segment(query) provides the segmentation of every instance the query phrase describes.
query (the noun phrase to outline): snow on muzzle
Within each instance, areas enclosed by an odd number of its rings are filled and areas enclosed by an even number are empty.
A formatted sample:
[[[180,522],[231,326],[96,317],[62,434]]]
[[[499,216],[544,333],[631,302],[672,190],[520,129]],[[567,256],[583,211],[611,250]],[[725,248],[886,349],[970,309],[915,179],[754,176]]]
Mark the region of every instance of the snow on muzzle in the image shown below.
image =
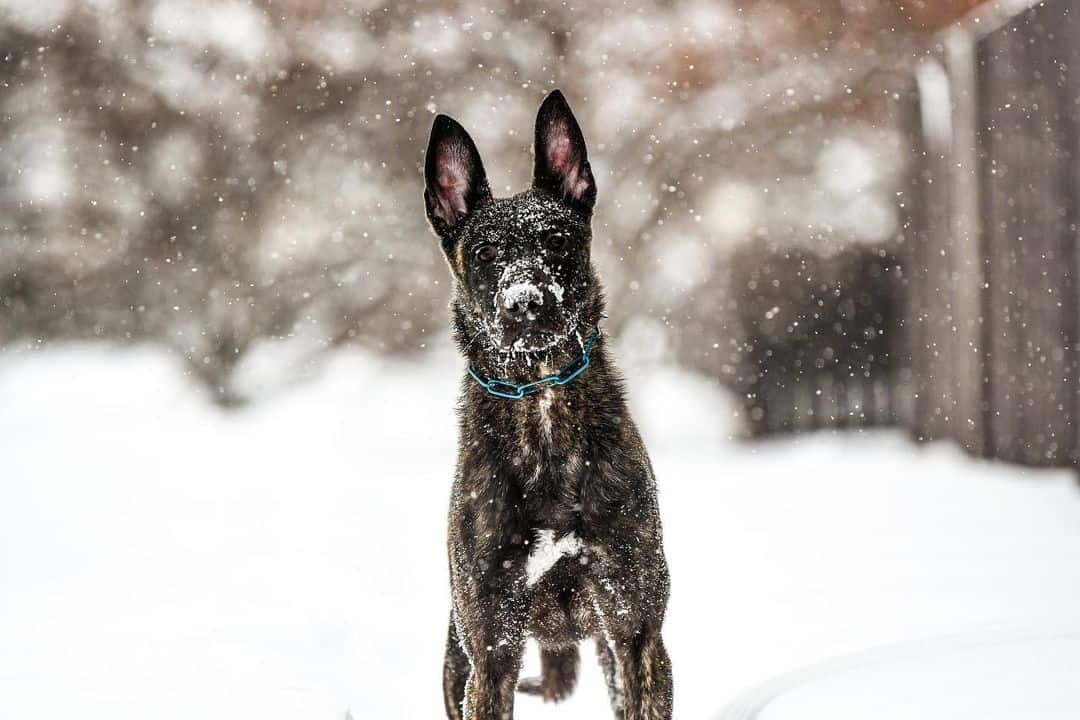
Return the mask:
[[[535,316],[544,304],[544,294],[537,285],[529,282],[520,282],[512,285],[499,293],[501,309],[515,319],[536,320]]]
[[[561,289],[542,265],[535,262],[524,261],[508,266],[501,276],[495,298],[496,320],[501,330],[503,346],[519,349],[538,349],[549,344],[562,332]]]
[[[509,264],[504,270],[500,278],[495,299],[498,312],[502,318],[512,320],[518,324],[525,321],[534,322],[546,315],[550,315],[554,305],[558,304],[557,299],[549,290],[545,292],[553,284],[550,272],[537,258],[526,258]]]

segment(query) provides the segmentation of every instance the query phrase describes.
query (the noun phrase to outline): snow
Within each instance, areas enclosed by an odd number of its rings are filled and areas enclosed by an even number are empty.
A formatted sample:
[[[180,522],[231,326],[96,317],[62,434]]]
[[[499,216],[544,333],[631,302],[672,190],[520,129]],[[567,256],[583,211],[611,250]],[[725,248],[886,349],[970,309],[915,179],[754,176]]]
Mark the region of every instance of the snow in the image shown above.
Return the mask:
[[[785,691],[772,698],[754,715],[736,708],[722,719],[757,717],[763,720],[788,720],[792,718],[827,718],[843,720],[860,720],[871,717],[892,720],[916,718],[1074,718],[1080,710],[1075,689],[1075,662],[1080,652],[1080,633],[1048,629],[1037,631],[985,632],[893,647],[882,648],[821,665],[782,679]]]
[[[169,355],[151,347],[64,346],[0,356],[0,473],[0,718],[82,718],[426,718],[441,717],[440,667],[448,613],[445,525],[455,440],[453,405],[462,366],[445,338],[433,338],[424,360],[388,359],[356,351],[334,353],[299,385],[251,382],[267,392],[252,406],[229,412],[214,408]],[[797,674],[803,684],[767,705],[762,718],[880,717],[869,691],[851,692],[845,677],[897,700],[895,717],[929,717],[928,704],[969,718],[960,692],[1004,693],[1065,683],[1023,718],[1075,716],[1080,701],[1063,672],[1080,661],[1080,489],[1068,471],[1038,471],[972,460],[947,444],[917,448],[898,433],[824,434],[757,444],[735,443],[732,400],[707,379],[645,361],[625,367],[636,416],[655,462],[673,587],[665,636],[675,669],[677,718],[709,718],[765,682],[821,663],[885,646],[915,650],[872,657],[841,673]],[[581,683],[566,705],[552,707],[519,695],[518,719],[608,717],[606,693],[590,647],[586,645]],[[535,674],[538,662],[531,648],[524,674]],[[985,647],[973,657],[949,648]],[[956,685],[941,681],[956,668]]]
[[[565,290],[559,283],[553,281],[553,282],[548,283],[547,287],[554,297],[556,301],[556,303],[561,305],[563,302]]]
[[[516,304],[526,302],[533,302],[538,305],[543,305],[543,294],[537,286],[531,282],[517,282],[503,288],[500,292],[502,308],[511,309]],[[507,268],[508,271],[512,268]]]

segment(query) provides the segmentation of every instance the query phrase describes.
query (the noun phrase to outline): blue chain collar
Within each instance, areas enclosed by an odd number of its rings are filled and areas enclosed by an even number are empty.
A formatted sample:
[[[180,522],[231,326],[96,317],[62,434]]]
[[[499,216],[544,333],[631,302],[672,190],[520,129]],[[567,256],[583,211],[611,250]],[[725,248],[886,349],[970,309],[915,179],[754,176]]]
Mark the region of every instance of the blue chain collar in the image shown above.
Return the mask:
[[[559,372],[525,384],[516,384],[505,381],[493,379],[485,379],[475,371],[471,364],[468,368],[469,375],[490,394],[502,398],[517,400],[537,393],[549,387],[565,385],[572,381],[590,366],[590,352],[593,346],[602,336],[602,332],[598,326],[593,334],[584,342],[582,354],[562,368]]]

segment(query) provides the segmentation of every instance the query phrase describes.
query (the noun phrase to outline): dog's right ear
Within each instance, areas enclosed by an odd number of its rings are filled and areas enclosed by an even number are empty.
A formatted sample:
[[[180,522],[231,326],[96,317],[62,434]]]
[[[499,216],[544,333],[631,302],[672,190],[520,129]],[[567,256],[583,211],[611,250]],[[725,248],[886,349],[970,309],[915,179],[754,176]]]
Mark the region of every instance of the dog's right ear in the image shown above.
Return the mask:
[[[447,249],[454,231],[466,217],[470,215],[479,204],[490,200],[492,196],[480,156],[472,139],[461,125],[450,117],[441,114],[436,116],[432,128],[425,163],[425,203],[429,220]]]

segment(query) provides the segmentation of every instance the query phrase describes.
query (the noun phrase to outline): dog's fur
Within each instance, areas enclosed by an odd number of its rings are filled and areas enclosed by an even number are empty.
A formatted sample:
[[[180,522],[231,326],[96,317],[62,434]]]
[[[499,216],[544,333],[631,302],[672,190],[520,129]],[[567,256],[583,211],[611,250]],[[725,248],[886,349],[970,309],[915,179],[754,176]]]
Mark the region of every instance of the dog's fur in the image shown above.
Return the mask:
[[[670,719],[672,704],[672,668],[660,634],[669,588],[652,467],[625,403],[623,384],[601,339],[591,351],[591,366],[573,382],[516,401],[492,396],[469,377],[464,378],[460,407],[459,454],[449,516],[449,552],[452,606],[444,670],[445,706],[450,720],[511,720],[515,688],[558,701],[571,693],[576,680],[579,641],[594,637],[616,717],[626,720]],[[580,128],[560,91],[547,96],[536,117],[534,187],[510,198],[493,199],[476,146],[460,124],[442,114],[435,119],[426,158],[426,208],[453,274],[452,317],[456,340],[471,365],[484,376],[522,383],[554,372],[578,356],[603,315],[602,292],[590,260],[591,220],[596,188]],[[518,677],[527,635],[540,642],[542,677],[520,681]]]

